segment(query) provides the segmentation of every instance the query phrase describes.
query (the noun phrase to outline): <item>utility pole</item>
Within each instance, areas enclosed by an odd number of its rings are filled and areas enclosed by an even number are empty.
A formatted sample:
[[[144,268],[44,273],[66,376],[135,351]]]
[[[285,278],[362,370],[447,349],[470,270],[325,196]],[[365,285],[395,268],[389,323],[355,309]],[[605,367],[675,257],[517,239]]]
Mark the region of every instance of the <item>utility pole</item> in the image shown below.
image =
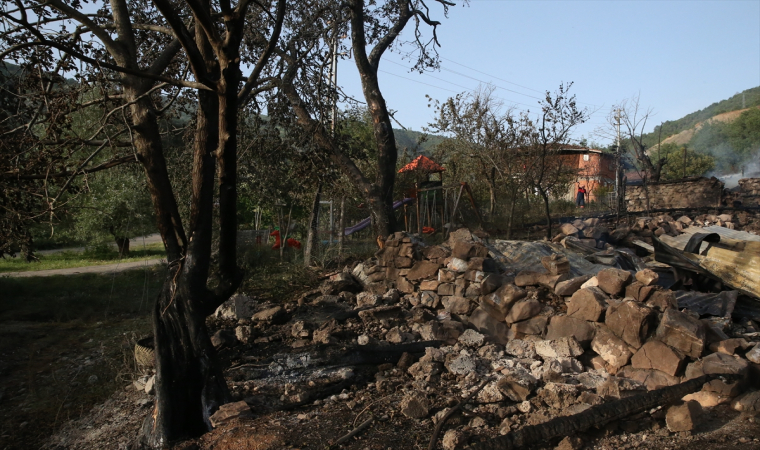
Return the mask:
[[[330,82],[331,88],[331,126],[331,131],[333,138],[335,134],[337,120],[337,91],[338,87],[337,82],[338,56],[338,35],[339,29],[337,20],[335,20],[333,26],[333,34]]]
[[[620,173],[621,169],[620,165],[621,159],[621,151],[620,147],[621,143],[620,138],[621,116],[620,111],[622,111],[618,108],[615,115],[616,122],[617,128],[617,133],[616,154],[615,187],[616,211],[619,217],[621,201],[621,177]]]

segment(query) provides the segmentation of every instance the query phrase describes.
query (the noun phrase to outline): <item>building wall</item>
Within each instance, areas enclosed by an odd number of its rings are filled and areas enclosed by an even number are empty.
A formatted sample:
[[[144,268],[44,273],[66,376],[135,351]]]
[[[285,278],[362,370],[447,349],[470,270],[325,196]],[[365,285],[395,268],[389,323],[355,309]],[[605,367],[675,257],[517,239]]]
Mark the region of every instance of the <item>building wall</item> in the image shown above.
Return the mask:
[[[613,156],[607,154],[590,152],[585,154],[567,155],[562,155],[563,163],[567,164],[578,169],[578,174],[574,183],[569,188],[566,199],[574,201],[579,185],[584,186],[588,192],[587,197],[587,201],[598,201],[597,195],[599,187],[614,187],[615,171],[615,164]],[[584,160],[584,155],[588,155],[588,161]]]
[[[740,201],[742,206],[760,206],[760,178],[747,178],[738,180],[739,190],[738,201]]]
[[[628,212],[638,212],[647,210],[646,200],[648,191],[650,209],[688,208],[705,207],[715,207],[720,206],[723,199],[723,183],[713,176],[712,178],[696,178],[656,183],[649,183],[645,192],[644,186],[626,186],[625,197],[625,205]]]

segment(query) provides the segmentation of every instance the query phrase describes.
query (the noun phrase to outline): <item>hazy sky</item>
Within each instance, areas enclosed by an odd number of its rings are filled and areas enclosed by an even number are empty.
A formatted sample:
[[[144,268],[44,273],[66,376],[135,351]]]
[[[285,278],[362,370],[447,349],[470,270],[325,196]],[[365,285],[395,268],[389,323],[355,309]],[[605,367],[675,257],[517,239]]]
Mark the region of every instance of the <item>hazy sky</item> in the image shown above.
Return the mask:
[[[438,31],[443,70],[424,74],[409,71],[411,64],[402,60],[399,53],[387,53],[380,65],[380,86],[390,109],[397,111],[396,118],[406,127],[419,130],[433,119],[425,94],[441,101],[460,92],[477,88],[480,82],[489,82],[498,87],[495,94],[508,105],[513,104],[520,109],[537,110],[537,98],[546,90],[555,90],[561,82],[574,82],[573,90],[581,106],[598,109],[589,122],[578,128],[574,138],[584,136],[606,143],[590,134],[602,123],[614,103],[640,93],[641,105],[654,108],[655,114],[647,132],[662,121],[676,119],[749,88],[760,85],[760,0],[686,1],[580,1],[474,0],[465,8],[459,0],[446,19],[435,1],[427,0],[434,18],[443,22]],[[353,59],[341,62],[338,81],[351,96],[363,98]]]

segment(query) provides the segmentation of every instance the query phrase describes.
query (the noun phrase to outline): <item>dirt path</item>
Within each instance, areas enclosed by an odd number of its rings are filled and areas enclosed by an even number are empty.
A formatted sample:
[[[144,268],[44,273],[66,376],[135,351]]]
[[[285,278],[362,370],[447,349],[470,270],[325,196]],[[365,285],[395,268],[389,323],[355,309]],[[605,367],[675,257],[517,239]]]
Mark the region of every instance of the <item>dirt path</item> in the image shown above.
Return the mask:
[[[145,246],[162,242],[160,234],[156,233],[150,235],[134,238],[130,240],[130,249],[139,249]],[[35,254],[44,255],[65,252],[75,252],[80,253],[85,251],[87,247],[66,247],[68,248],[63,248],[48,250],[43,250],[35,251]],[[116,244],[111,242],[110,246],[116,249]]]
[[[167,260],[159,258],[133,262],[88,266],[71,268],[42,270],[37,271],[9,272],[0,274],[0,277],[44,277],[58,275],[69,275],[87,273],[102,273],[100,274],[119,272],[131,269],[153,266],[160,264],[165,264]]]

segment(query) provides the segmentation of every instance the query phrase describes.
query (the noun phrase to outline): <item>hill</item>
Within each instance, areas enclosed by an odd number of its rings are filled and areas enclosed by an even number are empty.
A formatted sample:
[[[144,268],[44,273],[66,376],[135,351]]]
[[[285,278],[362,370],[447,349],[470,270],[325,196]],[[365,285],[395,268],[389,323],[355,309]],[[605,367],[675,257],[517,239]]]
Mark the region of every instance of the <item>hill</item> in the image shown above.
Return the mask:
[[[423,154],[430,155],[435,146],[445,139],[444,137],[406,129],[394,129],[393,131],[399,153],[403,153],[405,149],[411,154]]]
[[[643,140],[646,146],[650,148],[658,144],[658,140],[660,137],[660,128],[662,128],[661,136],[663,140],[682,132],[692,129],[698,124],[719,115],[742,110],[760,105],[760,86],[748,89],[733,96],[728,99],[717,102],[701,110],[689,114],[679,119],[672,121],[667,121],[655,127],[654,131],[648,134],[644,135]]]

